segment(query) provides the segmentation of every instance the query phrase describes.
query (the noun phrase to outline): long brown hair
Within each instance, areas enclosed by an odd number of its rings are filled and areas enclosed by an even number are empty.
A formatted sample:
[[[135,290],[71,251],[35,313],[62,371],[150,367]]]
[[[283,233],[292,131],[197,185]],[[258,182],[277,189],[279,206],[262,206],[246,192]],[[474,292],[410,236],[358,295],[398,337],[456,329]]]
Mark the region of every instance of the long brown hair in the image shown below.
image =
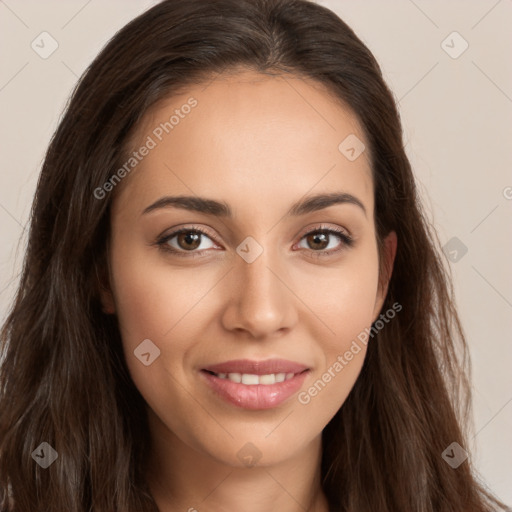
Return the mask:
[[[308,77],[321,83],[358,116],[369,144],[375,193],[375,219],[381,262],[382,240],[393,229],[398,235],[398,250],[383,311],[397,302],[403,306],[401,313],[371,340],[361,373],[349,397],[323,431],[322,483],[332,511],[427,512],[496,510],[505,506],[490,495],[472,472],[469,459],[454,470],[440,454],[454,441],[466,449],[470,411],[469,365],[463,331],[456,312],[449,268],[441,253],[437,236],[425,217],[404,146],[398,109],[372,54],[348,26],[331,11],[307,0],[166,0],[134,19],[114,36],[80,79],[48,148],[33,203],[28,244],[18,291],[1,334],[2,361],[0,369],[0,511],[5,512],[68,511],[79,512],[145,512],[158,510],[144,478],[148,436],[145,403],[128,374],[116,317],[103,313],[98,292],[105,273],[111,194],[99,200],[94,193],[120,168],[129,149],[130,136],[150,106],[193,83],[201,83],[214,74],[246,67],[259,72]],[[31,455],[45,441],[58,453],[58,460],[44,470]]]

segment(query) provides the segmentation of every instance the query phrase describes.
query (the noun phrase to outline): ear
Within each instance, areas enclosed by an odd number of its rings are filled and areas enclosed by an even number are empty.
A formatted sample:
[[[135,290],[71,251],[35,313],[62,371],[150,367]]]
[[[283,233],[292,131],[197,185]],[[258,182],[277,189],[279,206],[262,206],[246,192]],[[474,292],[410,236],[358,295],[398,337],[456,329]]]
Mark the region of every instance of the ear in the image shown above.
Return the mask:
[[[110,288],[105,286],[101,285],[99,290],[102,307],[103,311],[107,314],[116,314],[115,304],[112,292]]]
[[[102,260],[96,267],[96,285],[103,312],[107,314],[115,314],[116,311],[114,298],[111,287],[109,275],[109,269],[105,260]]]
[[[378,318],[380,312],[386,297],[393,270],[397,247],[397,236],[395,231],[391,231],[386,237],[383,242],[383,260],[379,266],[380,268],[379,282],[376,300],[373,315],[373,321],[375,322]]]

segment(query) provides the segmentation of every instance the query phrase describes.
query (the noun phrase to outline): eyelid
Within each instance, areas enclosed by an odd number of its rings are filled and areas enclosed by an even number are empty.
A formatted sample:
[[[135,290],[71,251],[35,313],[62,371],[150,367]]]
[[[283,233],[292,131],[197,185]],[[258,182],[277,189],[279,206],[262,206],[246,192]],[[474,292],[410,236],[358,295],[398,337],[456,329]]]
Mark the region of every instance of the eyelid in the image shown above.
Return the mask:
[[[326,231],[331,231],[343,234],[352,239],[352,234],[347,228],[336,225],[331,225],[324,223],[318,223],[316,224],[310,225],[305,228],[301,230],[297,236],[300,240],[305,236],[313,232]]]
[[[215,236],[202,226],[195,225],[191,224],[192,225],[185,225],[181,227],[171,228],[171,232],[167,233],[170,230],[165,230],[162,234],[157,237],[157,240],[162,240],[167,239],[167,240],[183,232],[194,231],[200,232],[205,235],[214,240]]]

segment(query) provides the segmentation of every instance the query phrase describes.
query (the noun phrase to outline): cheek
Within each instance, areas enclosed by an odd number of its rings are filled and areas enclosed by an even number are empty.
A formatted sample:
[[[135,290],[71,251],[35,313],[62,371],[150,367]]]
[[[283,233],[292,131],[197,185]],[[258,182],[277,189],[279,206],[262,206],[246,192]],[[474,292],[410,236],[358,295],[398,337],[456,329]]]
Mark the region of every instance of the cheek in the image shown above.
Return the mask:
[[[181,334],[186,334],[187,328],[192,326],[189,317],[197,308],[215,282],[215,277],[207,271],[182,268],[171,271],[163,258],[158,263],[148,258],[117,259],[113,253],[113,284],[117,315],[124,342],[141,341],[146,338],[152,338],[160,340],[173,337],[173,333],[179,330]]]
[[[372,279],[361,279],[351,283],[334,281],[332,286],[335,292],[330,292],[331,301],[326,301],[319,310],[323,321],[335,334],[324,328],[317,331],[325,334],[315,337],[321,353],[322,364],[318,366],[310,377],[297,397],[299,407],[303,409],[305,420],[311,425],[311,429],[323,429],[345,402],[359,375],[367,352],[368,333],[371,326],[373,306],[375,299],[375,291]],[[324,299],[319,295],[317,305]]]
[[[170,271],[165,262],[148,264],[148,257],[137,257],[137,252],[132,250],[132,258],[116,257],[115,249],[113,253],[112,278],[117,315],[127,367],[135,385],[152,410],[159,412],[159,417],[166,418],[166,422],[176,433],[188,422],[187,418],[190,413],[190,397],[184,390],[189,384],[190,375],[186,375],[184,361],[202,337],[197,332],[200,316],[204,317],[208,291],[213,285],[215,276],[202,275],[186,269]],[[150,365],[145,365],[136,355],[149,351]],[[180,411],[179,420],[169,415],[169,411]],[[143,352],[139,348],[143,341],[149,348]],[[150,339],[152,344],[147,345],[146,339]]]
[[[368,242],[356,251],[350,251],[335,265],[304,268],[295,267],[289,277],[297,294],[304,302],[310,312],[309,317],[318,319],[318,330],[316,334],[321,333],[325,352],[332,356],[332,351],[343,350],[346,345],[363,330],[371,325],[377,296],[378,282],[378,259],[376,245]]]

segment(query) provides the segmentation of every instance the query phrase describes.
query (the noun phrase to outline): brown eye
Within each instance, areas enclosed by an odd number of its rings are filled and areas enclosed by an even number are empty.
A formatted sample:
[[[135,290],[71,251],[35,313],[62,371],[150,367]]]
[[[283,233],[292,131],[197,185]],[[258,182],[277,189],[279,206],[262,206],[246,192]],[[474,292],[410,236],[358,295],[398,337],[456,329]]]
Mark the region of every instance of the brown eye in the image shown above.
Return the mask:
[[[198,255],[203,252],[203,250],[211,249],[216,246],[208,234],[199,229],[183,229],[178,231],[171,233],[157,241],[157,244],[164,250],[169,251],[177,255],[194,255]]]
[[[315,249],[323,250],[328,246],[329,242],[329,234],[322,232],[317,232],[312,234],[307,235],[306,239],[308,244],[310,248]]]
[[[186,231],[188,232],[183,232],[177,235],[177,242],[179,247],[185,250],[193,250],[200,246],[201,238],[202,234],[192,231]]]
[[[316,256],[328,256],[333,255],[339,251],[353,246],[353,239],[348,233],[343,230],[336,228],[321,228],[308,232],[302,236],[299,246],[300,248],[307,249]]]

